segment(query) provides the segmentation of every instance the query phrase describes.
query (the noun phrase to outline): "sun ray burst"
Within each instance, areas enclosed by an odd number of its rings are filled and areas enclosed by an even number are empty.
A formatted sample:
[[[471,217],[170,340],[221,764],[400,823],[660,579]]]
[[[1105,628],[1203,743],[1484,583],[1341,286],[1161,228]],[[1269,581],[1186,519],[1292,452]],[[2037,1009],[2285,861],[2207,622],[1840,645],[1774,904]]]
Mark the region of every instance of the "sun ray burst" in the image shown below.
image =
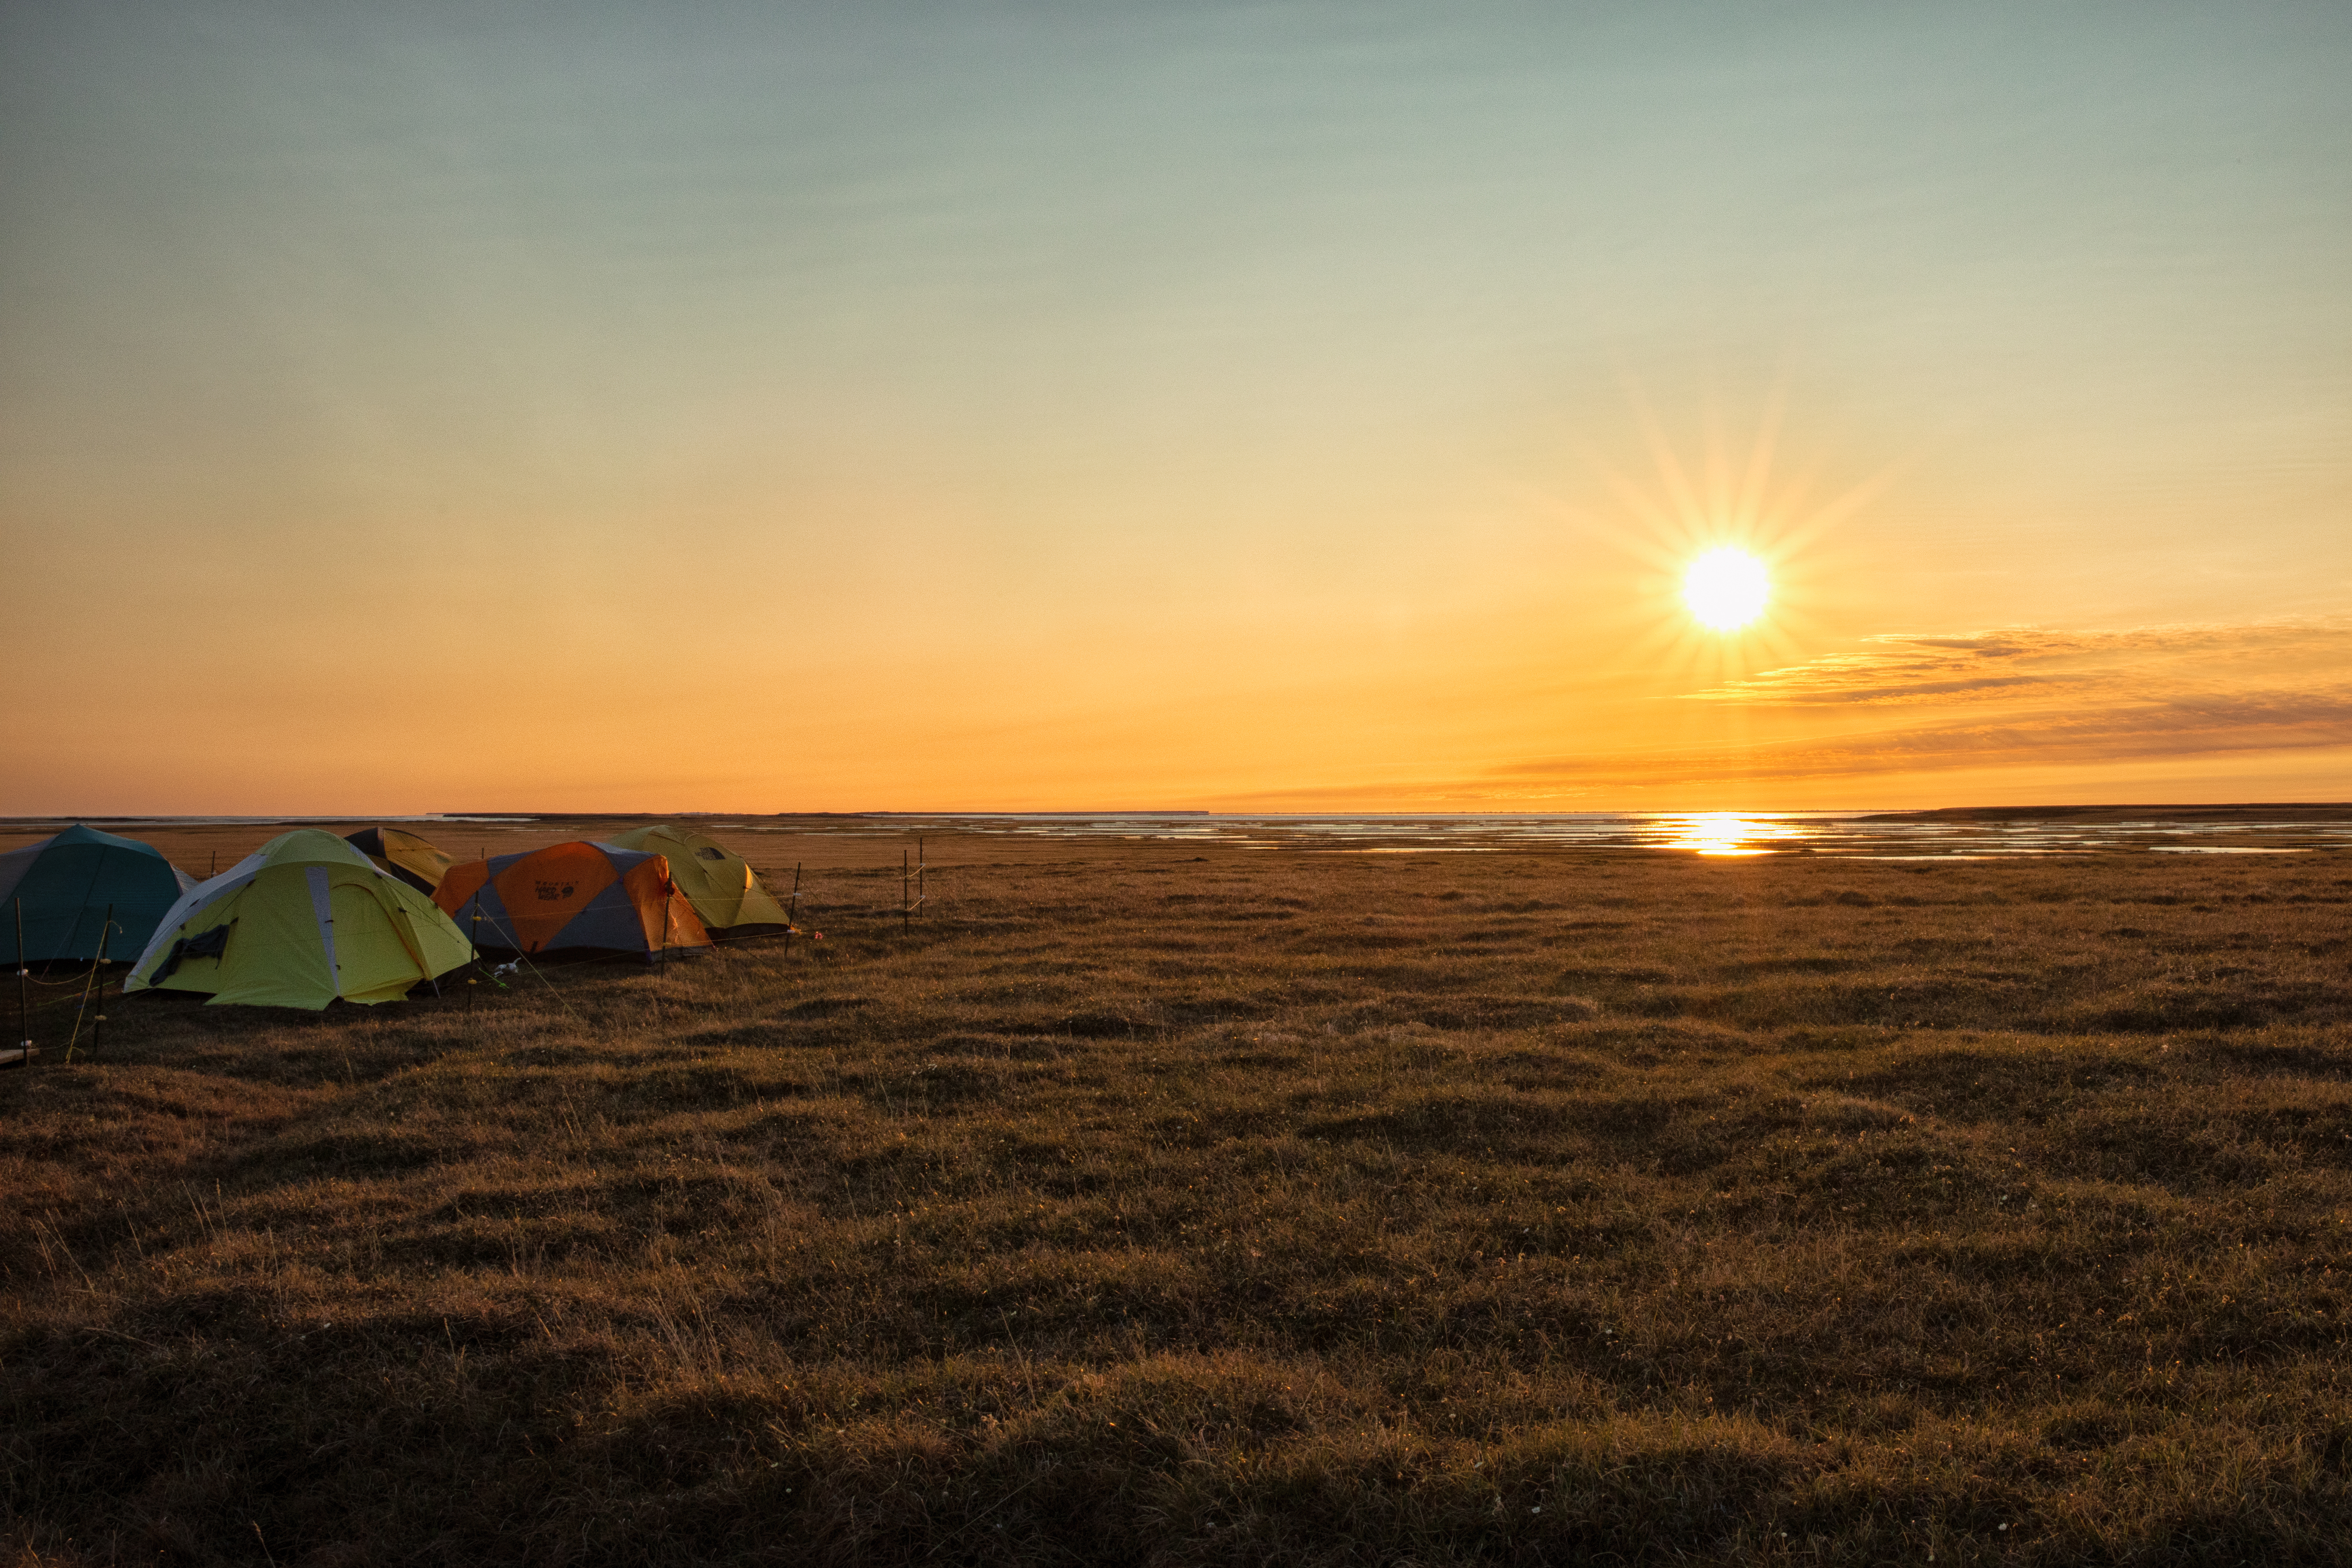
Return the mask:
[[[1627,584],[1633,604],[1653,607],[1630,627],[1623,656],[1669,681],[1720,679],[1804,657],[1822,632],[1816,610],[1836,576],[1836,563],[1822,549],[1827,538],[1885,492],[1903,465],[1887,463],[1856,479],[1840,479],[1844,464],[1829,446],[1791,438],[1790,396],[1779,384],[1755,402],[1752,422],[1727,417],[1712,387],[1699,401],[1696,431],[1676,432],[1641,387],[1624,388],[1634,460],[1587,439],[1577,446],[1608,505],[1570,509],[1577,523],[1619,548],[1636,568]],[[1708,607],[1696,604],[1692,577],[1706,562]]]

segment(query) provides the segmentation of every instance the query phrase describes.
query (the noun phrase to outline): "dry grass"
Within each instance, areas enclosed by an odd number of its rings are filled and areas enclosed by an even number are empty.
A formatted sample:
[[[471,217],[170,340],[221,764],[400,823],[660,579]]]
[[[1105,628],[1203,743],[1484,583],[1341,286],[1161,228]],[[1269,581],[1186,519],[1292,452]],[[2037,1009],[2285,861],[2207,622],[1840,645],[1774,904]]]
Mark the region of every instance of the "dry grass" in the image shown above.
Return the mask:
[[[0,1379],[7,1524],[26,1562],[845,1563],[2338,1562],[2352,1554],[2352,1045],[2343,861],[2144,857],[2051,863],[1707,862],[1632,857],[1222,855],[1196,862],[1108,850],[962,868],[912,939],[869,911],[896,900],[898,869],[816,879],[824,947],[759,945],[667,972],[579,965],[499,996],[302,1016],[116,999],[102,1057],[0,1078]]]

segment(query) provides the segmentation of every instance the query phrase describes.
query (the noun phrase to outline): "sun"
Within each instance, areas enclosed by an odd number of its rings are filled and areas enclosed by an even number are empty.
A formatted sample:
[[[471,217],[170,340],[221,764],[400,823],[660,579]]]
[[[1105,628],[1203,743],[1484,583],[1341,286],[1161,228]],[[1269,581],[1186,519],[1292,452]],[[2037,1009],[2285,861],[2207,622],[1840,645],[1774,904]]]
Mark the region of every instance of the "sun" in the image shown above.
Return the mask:
[[[1691,563],[1685,575],[1682,595],[1694,617],[1715,632],[1731,632],[1750,624],[1760,616],[1769,596],[1769,579],[1764,565],[1752,553],[1727,545],[1705,552]]]

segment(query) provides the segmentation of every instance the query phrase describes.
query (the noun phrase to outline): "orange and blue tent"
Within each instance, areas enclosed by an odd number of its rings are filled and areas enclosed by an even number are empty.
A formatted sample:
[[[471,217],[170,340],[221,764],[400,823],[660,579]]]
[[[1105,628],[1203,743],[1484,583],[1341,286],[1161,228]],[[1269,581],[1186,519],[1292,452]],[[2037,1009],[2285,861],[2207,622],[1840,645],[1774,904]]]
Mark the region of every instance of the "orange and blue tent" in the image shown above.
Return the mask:
[[[470,935],[477,948],[534,954],[569,951],[639,953],[650,960],[666,952],[710,947],[710,938],[685,893],[675,884],[667,858],[593,841],[571,841],[535,850],[455,864],[434,891],[434,901]]]

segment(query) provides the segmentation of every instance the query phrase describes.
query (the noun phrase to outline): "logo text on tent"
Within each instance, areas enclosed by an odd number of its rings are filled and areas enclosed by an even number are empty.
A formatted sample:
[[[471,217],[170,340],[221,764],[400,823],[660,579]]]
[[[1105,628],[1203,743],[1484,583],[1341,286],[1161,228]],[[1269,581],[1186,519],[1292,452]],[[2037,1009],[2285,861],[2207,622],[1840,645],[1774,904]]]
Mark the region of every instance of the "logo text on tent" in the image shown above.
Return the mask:
[[[537,898],[542,900],[557,901],[570,899],[575,891],[574,885],[566,883],[538,881],[535,885]]]

